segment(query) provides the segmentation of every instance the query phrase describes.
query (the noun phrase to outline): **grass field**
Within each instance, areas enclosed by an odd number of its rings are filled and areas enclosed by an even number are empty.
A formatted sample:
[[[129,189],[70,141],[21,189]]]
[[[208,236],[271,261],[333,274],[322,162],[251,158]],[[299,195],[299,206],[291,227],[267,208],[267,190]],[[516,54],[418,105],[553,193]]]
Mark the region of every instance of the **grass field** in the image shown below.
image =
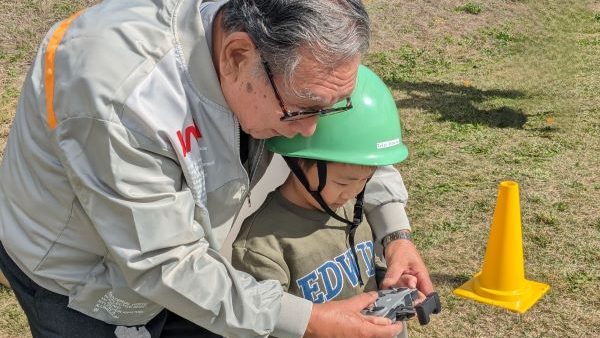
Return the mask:
[[[366,0],[373,23],[373,45],[365,62],[383,77],[394,93],[403,122],[404,138],[410,150],[410,158],[399,166],[411,195],[408,207],[416,240],[443,301],[444,310],[426,328],[410,322],[411,337],[600,337],[600,174],[600,5],[597,1],[575,0],[570,1],[548,0],[428,1]],[[521,315],[453,296],[452,290],[474,275],[481,267],[499,182],[512,179],[520,184],[526,278],[551,284],[551,290],[525,314]],[[4,147],[22,81],[44,32],[56,21],[85,5],[85,1],[23,0],[16,3],[0,0],[0,150]],[[9,289],[1,288],[0,293],[0,337],[27,337],[27,324]]]

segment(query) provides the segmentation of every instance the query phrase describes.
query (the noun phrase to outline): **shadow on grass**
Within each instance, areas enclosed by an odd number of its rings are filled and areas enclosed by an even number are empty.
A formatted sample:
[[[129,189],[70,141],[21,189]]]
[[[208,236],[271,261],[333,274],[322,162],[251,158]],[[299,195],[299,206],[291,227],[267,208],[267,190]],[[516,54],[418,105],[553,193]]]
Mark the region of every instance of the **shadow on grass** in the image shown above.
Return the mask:
[[[430,273],[430,277],[434,286],[434,287],[438,288],[444,286],[450,287],[454,289],[460,286],[471,278],[471,277],[463,275],[456,275],[436,273]]]
[[[464,86],[447,83],[395,81],[388,83],[391,88],[405,92],[408,98],[396,100],[397,108],[413,108],[422,109],[427,112],[440,114],[440,119],[444,121],[453,121],[457,123],[483,125],[496,128],[522,128],[527,121],[527,116],[521,111],[506,106],[490,109],[479,109],[477,105],[489,100],[517,99],[525,96],[522,92],[511,90],[484,90],[469,86]]]

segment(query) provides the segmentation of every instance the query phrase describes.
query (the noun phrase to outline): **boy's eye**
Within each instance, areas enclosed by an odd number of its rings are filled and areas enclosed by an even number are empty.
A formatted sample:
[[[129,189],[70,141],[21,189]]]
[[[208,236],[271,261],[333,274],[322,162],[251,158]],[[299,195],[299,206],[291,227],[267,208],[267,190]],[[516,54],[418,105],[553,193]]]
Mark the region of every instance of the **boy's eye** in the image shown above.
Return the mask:
[[[338,182],[333,182],[340,186],[347,186],[350,184]]]

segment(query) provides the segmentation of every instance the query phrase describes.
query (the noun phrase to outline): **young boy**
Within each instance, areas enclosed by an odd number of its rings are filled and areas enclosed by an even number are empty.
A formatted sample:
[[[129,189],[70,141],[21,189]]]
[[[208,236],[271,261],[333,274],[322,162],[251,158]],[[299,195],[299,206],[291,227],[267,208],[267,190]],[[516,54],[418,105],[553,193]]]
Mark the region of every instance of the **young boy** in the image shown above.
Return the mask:
[[[394,99],[386,86],[375,74],[365,67],[360,66],[356,86],[351,98],[353,108],[345,113],[320,118],[316,131],[312,137],[278,138],[271,139],[266,143],[270,150],[283,156],[292,171],[283,185],[268,195],[263,205],[245,220],[233,245],[232,262],[236,268],[254,275],[258,280],[273,279],[279,280],[285,291],[318,303],[348,298],[364,291],[377,290],[376,271],[383,266],[375,255],[373,239],[370,227],[363,219],[362,201],[366,183],[378,167],[402,162],[407,156],[408,152],[401,140],[400,122]]]

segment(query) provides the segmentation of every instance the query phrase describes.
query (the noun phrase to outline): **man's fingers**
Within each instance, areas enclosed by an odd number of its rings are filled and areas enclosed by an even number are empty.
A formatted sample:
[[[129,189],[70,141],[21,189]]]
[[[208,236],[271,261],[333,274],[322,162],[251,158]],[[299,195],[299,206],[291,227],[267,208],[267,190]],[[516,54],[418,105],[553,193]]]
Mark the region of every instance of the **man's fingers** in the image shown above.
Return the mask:
[[[428,295],[433,292],[434,292],[434,288],[428,273],[424,273],[420,272],[422,273],[418,273],[417,278],[416,288],[420,291],[426,295]]]
[[[378,325],[388,325],[392,324],[391,320],[385,317],[373,316],[364,315],[364,319],[367,321],[373,324]]]
[[[388,289],[393,287],[396,282],[400,277],[402,275],[402,271],[398,271],[392,267],[389,267],[385,274],[384,278],[381,283],[380,288],[383,289]]]
[[[416,276],[408,273],[405,273],[397,277],[393,274],[389,277],[386,276],[382,282],[382,289],[386,289],[394,287],[400,287],[417,288],[418,281]]]
[[[397,322],[391,325],[371,325],[367,323],[364,328],[366,333],[365,337],[395,337],[403,330],[403,325],[401,321],[397,321]]]
[[[398,286],[413,288],[413,289],[417,287],[417,285],[418,281],[416,276],[409,274],[403,274],[400,278],[399,284]]]
[[[387,272],[381,283],[381,289],[387,289],[395,287],[404,287],[415,288],[424,294],[427,295],[434,291],[434,288],[428,273],[418,272],[414,275],[410,273],[399,274],[392,270]]]
[[[387,271],[383,280],[382,279],[381,288],[384,289],[390,289],[388,288],[403,286],[415,288],[417,283],[416,277],[410,275],[406,273],[406,269],[401,269],[390,267]],[[408,283],[413,283],[411,284],[415,286],[409,286]],[[410,281],[414,279],[414,282]]]
[[[370,292],[366,292],[352,297],[346,300],[340,301],[341,302],[346,302],[349,309],[352,309],[352,311],[359,311],[368,307],[376,301],[378,297],[376,292],[372,291]]]
[[[418,291],[418,299],[414,301],[414,305],[417,305],[421,303],[426,299],[426,295],[420,291]]]
[[[367,320],[359,330],[348,336],[349,337],[375,337],[379,338],[388,337],[392,338],[397,336],[402,330],[404,325],[400,320],[392,324],[390,320],[386,318],[381,317],[369,316],[364,316]],[[368,317],[374,317],[372,318],[366,318]]]
[[[345,300],[328,302],[321,304],[314,304],[309,322],[305,332],[304,337],[308,338],[329,337],[353,337],[376,338],[394,338],[401,332],[403,327],[400,323],[394,323],[393,325],[389,319],[380,317],[363,315],[359,312],[375,302],[377,298],[377,292],[367,292]]]

